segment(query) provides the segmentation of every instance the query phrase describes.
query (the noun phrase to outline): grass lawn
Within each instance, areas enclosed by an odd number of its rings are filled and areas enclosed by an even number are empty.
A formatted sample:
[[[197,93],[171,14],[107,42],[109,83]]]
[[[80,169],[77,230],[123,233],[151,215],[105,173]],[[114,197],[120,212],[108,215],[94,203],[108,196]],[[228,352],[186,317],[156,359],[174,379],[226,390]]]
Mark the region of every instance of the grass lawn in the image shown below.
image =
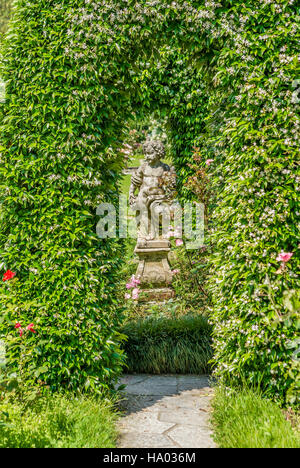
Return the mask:
[[[25,403],[19,403],[6,398],[0,402],[0,448],[112,448],[116,447],[117,434],[116,427],[117,414],[109,401],[96,399],[89,397],[79,397],[56,395],[50,395]]]
[[[258,392],[246,389],[239,391],[221,388],[217,388],[215,398],[213,404],[213,424],[216,444],[222,448],[300,448],[300,434],[293,429],[291,423],[285,419],[283,412],[276,404],[268,400],[262,398]]]
[[[128,196],[131,182],[131,176],[130,174],[128,175],[124,175],[120,186],[121,193],[122,193]],[[134,155],[136,156],[130,158],[128,162],[128,168],[139,167],[140,163],[140,160],[143,159],[143,155],[139,154],[140,155]]]
[[[124,175],[122,179],[120,189],[122,194],[126,195],[128,198],[129,194],[129,191],[131,183],[131,175]]]

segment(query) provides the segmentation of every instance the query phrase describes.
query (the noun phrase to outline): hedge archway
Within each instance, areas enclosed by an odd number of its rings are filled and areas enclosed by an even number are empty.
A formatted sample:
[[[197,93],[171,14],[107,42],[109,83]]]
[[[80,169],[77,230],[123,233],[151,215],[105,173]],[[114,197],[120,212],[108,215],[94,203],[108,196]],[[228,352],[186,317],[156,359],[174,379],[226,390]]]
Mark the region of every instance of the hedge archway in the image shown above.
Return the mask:
[[[117,195],[116,186],[122,165],[122,155],[118,153],[124,124],[136,106],[146,106],[155,96],[160,105],[168,103],[170,111],[170,136],[183,193],[192,146],[196,141],[205,161],[207,155],[214,155],[211,176],[218,198],[213,236],[215,269],[211,281],[214,303],[212,318],[215,324],[215,352],[218,374],[261,384],[269,395],[284,400],[287,394],[294,397],[299,368],[293,356],[297,329],[295,316],[286,319],[283,304],[284,291],[296,288],[296,256],[298,245],[296,233],[296,133],[299,123],[293,89],[297,66],[296,9],[293,1],[191,1],[167,3],[152,1],[34,0],[27,2],[19,0],[4,49],[1,73],[6,82],[7,96],[1,128],[1,180],[3,205],[1,215],[1,259],[5,267],[16,271],[18,280],[2,285],[1,302],[7,319],[0,327],[8,342],[8,325],[21,320],[38,323],[39,333],[27,340],[24,367],[29,375],[40,378],[55,388],[59,386],[97,388],[110,385],[119,371],[122,360],[118,347],[118,308],[112,295],[120,260],[120,245],[114,241],[99,241],[95,234],[95,210],[100,201],[114,201]],[[291,264],[279,276],[276,256],[282,250],[295,253]],[[20,348],[13,337],[7,353],[16,366]],[[275,299],[270,295],[270,287],[276,292]],[[272,209],[276,199],[276,214]],[[272,286],[266,285],[266,276]]]

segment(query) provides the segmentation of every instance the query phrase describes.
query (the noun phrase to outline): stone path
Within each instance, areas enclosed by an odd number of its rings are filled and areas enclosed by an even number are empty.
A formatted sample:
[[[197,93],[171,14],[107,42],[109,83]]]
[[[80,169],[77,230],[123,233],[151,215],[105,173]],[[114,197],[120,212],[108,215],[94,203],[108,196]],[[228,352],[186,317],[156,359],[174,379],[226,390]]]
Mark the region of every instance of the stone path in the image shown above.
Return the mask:
[[[210,403],[213,393],[207,376],[169,375],[158,376],[150,375],[126,375],[121,378],[121,383],[126,385],[126,394],[122,406],[126,413],[119,423],[120,438],[118,448],[212,448],[216,447],[212,439],[212,433],[209,422],[210,416]]]

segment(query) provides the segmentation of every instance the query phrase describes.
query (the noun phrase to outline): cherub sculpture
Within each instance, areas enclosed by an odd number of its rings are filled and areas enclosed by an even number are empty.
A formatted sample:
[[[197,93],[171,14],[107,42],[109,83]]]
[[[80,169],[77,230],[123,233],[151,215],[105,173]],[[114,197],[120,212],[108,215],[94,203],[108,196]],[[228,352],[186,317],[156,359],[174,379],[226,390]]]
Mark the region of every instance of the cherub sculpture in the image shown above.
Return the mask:
[[[145,157],[140,166],[133,175],[131,179],[131,184],[129,194],[129,201],[132,209],[137,210],[138,234],[138,244],[142,243],[147,240],[159,239],[161,230],[160,225],[160,217],[163,213],[168,211],[168,197],[164,185],[164,180],[175,174],[174,170],[160,160],[165,156],[165,148],[163,144],[160,140],[147,140],[143,146],[143,150]]]

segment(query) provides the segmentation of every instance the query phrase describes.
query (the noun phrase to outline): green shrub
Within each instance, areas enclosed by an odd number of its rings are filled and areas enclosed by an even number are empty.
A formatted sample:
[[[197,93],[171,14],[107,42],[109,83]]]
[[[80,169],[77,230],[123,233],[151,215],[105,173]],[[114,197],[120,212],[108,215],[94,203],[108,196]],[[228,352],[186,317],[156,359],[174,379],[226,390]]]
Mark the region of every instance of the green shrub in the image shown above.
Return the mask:
[[[215,398],[213,402],[213,415],[212,419],[215,437],[216,442],[220,448],[300,448],[300,434],[295,432],[292,428],[291,424],[285,419],[283,414],[279,407],[274,403],[262,398],[261,394],[256,391],[246,389],[233,391],[232,389],[219,387],[217,388]]]
[[[12,401],[7,398],[0,402],[0,448],[106,448],[115,447],[117,438],[116,425],[117,416],[110,402],[84,397],[75,398],[71,396],[52,395],[47,397],[39,398],[35,401],[27,403],[21,403],[16,400]]]
[[[206,318],[201,316],[195,317],[187,317],[189,316],[175,319],[167,318],[150,318],[131,321],[124,325],[121,332],[128,337],[124,347],[124,351],[127,357],[126,365],[128,373],[148,373],[159,374],[168,373],[191,374],[207,373],[211,370],[208,362],[212,356],[211,347],[211,328],[208,324]]]
[[[4,108],[5,117],[1,122],[1,206],[0,220],[1,270],[11,269],[17,274],[14,279],[1,283],[1,317],[0,333],[6,341],[7,367],[9,374],[20,372],[29,381],[40,379],[54,390],[60,387],[96,391],[111,387],[121,369],[122,358],[119,346],[120,337],[117,332],[120,320],[119,313],[113,294],[116,277],[121,261],[120,247],[115,240],[99,240],[96,235],[96,208],[103,199],[113,202],[117,199],[116,183],[118,179],[121,165],[120,158],[104,150],[109,138],[103,130],[111,115],[104,117],[100,109],[106,114],[106,104],[101,101],[106,85],[96,77],[94,69],[82,71],[83,63],[66,55],[69,6],[85,2],[51,2],[39,0],[31,2],[19,1],[5,47],[4,65],[0,74],[6,82],[7,98]],[[13,326],[19,321],[24,328],[32,322],[36,328],[36,334],[28,334],[21,339]]]
[[[232,33],[224,45],[218,62],[219,72],[216,78],[220,85],[220,92],[214,99],[222,99],[221,88],[230,90],[222,116],[223,121],[216,141],[214,161],[208,169],[216,191],[217,202],[213,215],[214,231],[211,238],[215,248],[212,256],[211,289],[213,298],[212,319],[214,326],[214,342],[216,374],[224,379],[234,379],[237,384],[244,381],[261,387],[266,395],[283,403],[300,404],[300,367],[297,340],[299,336],[299,312],[291,316],[283,306],[285,291],[298,289],[299,254],[299,176],[296,171],[299,166],[299,103],[296,79],[298,74],[297,67],[298,46],[294,31],[299,27],[296,4],[292,1],[270,2],[234,2],[231,12],[224,14],[223,21],[230,26]],[[294,253],[291,259],[283,269],[277,256],[281,251]]]

